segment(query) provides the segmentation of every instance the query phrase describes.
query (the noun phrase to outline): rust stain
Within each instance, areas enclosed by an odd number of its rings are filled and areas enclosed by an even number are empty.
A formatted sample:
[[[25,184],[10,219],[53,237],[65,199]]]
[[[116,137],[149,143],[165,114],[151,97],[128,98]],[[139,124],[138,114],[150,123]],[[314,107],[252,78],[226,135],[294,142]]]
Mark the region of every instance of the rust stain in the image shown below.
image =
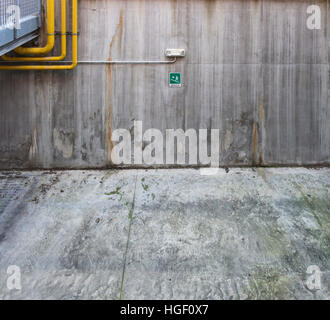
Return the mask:
[[[42,27],[41,28],[40,37],[38,41],[39,42],[39,46],[45,45],[46,44],[47,34],[47,24],[46,9],[45,4],[46,3],[42,2],[41,13],[41,18],[42,22],[41,23]]]
[[[108,161],[111,161],[111,154],[113,147],[112,135],[111,120],[111,101],[112,81],[112,74],[111,65],[107,65],[107,73],[106,80],[107,86],[106,84],[107,89],[106,90],[107,110],[107,133],[108,151]]]
[[[252,140],[252,158],[252,164],[254,165],[258,164],[257,163],[258,154],[257,156],[258,147],[258,127],[256,122],[253,123]]]
[[[263,140],[264,136],[263,138],[264,119],[264,112],[263,99],[263,95],[262,97],[261,95],[260,100],[259,117],[260,127],[262,131],[261,139]],[[262,165],[264,164],[263,155],[263,146],[262,141],[260,145],[259,158],[259,165],[263,166]]]
[[[259,165],[262,166],[264,165],[263,156],[262,151],[259,155]]]
[[[211,22],[212,19],[216,10],[214,9],[216,9],[217,1],[213,0],[208,0],[204,2],[206,3],[205,4],[207,12],[207,16],[208,22]]]
[[[251,5],[254,10],[258,10],[260,5],[260,0],[253,0],[251,3]]]
[[[263,132],[264,128],[264,111],[263,100],[263,96],[260,97],[259,112],[259,121],[253,123],[252,138],[252,163],[254,166],[259,165],[257,166],[262,166],[264,165],[263,152],[263,140],[264,136]]]
[[[38,150],[37,143],[37,126],[35,126],[34,129],[32,137],[31,145],[29,151],[29,159],[32,165],[33,164],[34,164],[36,160],[37,150]]]
[[[112,82],[112,67],[109,63],[109,65],[107,65],[106,76],[106,90],[107,112],[107,131],[108,153],[108,161],[111,162],[111,154],[114,146],[113,143],[112,138],[111,115],[111,111],[112,107],[111,104]],[[123,12],[121,8],[120,14],[119,21],[114,35],[110,43],[109,54],[109,56],[108,61],[112,61],[113,46],[118,38],[118,45],[120,49],[122,44],[123,26]]]

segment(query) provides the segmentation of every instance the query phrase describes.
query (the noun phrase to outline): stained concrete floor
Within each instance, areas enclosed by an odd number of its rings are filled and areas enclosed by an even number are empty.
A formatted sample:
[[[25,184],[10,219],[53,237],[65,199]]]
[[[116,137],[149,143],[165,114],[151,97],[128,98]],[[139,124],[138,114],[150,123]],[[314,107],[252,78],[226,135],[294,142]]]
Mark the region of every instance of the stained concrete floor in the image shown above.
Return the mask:
[[[329,244],[330,222],[330,169],[281,168],[273,169],[237,169],[226,172],[222,168],[217,175],[204,176],[197,170],[190,169],[156,170],[24,172],[0,172],[0,299],[249,299],[329,299],[330,248]],[[321,290],[311,290],[306,285],[307,267],[315,264],[321,271]],[[7,285],[7,269],[12,264],[21,269],[21,290],[8,290]]]

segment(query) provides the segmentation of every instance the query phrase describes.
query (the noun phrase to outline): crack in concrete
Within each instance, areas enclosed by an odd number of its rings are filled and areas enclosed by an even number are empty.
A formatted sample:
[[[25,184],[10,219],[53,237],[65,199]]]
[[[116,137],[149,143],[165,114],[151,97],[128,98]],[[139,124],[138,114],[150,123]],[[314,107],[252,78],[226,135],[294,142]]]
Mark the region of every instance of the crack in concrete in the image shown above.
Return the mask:
[[[136,191],[137,180],[138,174],[136,176],[134,189],[132,205],[128,215],[129,221],[128,233],[127,238],[126,246],[124,255],[123,266],[121,282],[119,296],[119,300],[123,300],[123,290],[126,267],[127,257],[129,247],[130,237],[132,225],[134,218],[133,214],[134,212],[135,205]]]

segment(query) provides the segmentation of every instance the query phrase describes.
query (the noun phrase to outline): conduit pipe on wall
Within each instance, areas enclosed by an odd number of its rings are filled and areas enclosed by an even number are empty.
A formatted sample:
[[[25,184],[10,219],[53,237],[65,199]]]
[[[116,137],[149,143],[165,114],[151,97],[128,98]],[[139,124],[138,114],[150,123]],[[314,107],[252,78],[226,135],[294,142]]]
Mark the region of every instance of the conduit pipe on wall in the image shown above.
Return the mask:
[[[141,64],[145,65],[152,64],[152,65],[157,64],[173,64],[178,61],[176,57],[171,60],[161,61],[137,61],[131,60],[133,61],[123,61],[119,60],[111,61],[94,60],[86,61],[83,60],[77,61],[77,64],[84,64],[105,65],[124,64],[122,65],[129,64]]]
[[[0,66],[0,70],[70,70],[74,69],[77,65],[78,55],[78,6],[78,0],[72,0],[72,63],[69,65],[36,65],[4,66]],[[50,1],[54,1],[52,0],[47,0]]]
[[[66,0],[61,0],[61,55],[59,56],[45,57],[10,57],[4,54],[1,58],[6,61],[19,62],[25,62],[44,61],[59,61],[63,60],[66,56],[66,50],[67,52],[66,43],[66,11],[67,13],[66,6]],[[53,35],[55,35],[54,32]]]
[[[172,59],[174,60],[160,61],[119,61],[121,60],[115,61],[78,61],[78,64],[172,64],[176,62],[177,60],[177,58]]]
[[[55,43],[55,0],[47,0],[47,34],[48,32],[47,39],[47,44],[43,47],[30,47],[32,48],[24,47],[19,47],[15,49],[14,48],[15,52],[21,55],[26,55],[33,54],[31,55],[45,54],[49,53],[54,47]]]

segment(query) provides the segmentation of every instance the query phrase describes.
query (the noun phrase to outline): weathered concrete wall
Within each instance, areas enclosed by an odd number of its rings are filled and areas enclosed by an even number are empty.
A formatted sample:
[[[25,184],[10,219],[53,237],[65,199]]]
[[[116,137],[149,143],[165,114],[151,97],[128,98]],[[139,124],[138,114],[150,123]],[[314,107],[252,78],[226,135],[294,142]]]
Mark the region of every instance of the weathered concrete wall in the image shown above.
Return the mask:
[[[330,0],[309,1],[185,0],[79,0],[79,60],[163,60],[165,48],[187,48],[187,57],[172,65],[79,65],[76,70],[64,72],[0,72],[0,168],[110,167],[111,133],[118,128],[132,128],[134,119],[143,121],[144,129],[153,128],[163,129],[218,128],[221,133],[221,165],[241,165],[264,164],[268,165],[330,164],[330,112],[329,59],[330,39],[329,26]],[[306,27],[307,7],[312,4],[319,5],[322,13],[321,30],[310,30]],[[175,89],[168,87],[168,72],[183,72],[184,87]]]

